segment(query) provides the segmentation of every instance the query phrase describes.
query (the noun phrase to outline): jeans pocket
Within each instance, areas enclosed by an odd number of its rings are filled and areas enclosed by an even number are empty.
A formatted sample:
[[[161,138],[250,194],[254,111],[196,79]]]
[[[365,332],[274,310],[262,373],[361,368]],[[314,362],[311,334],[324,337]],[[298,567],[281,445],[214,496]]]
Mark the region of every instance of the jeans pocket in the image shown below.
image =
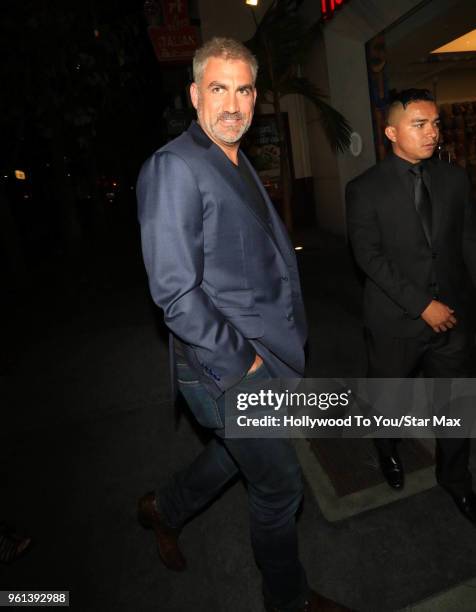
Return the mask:
[[[224,426],[217,403],[213,397],[208,392],[188,365],[177,362],[177,378],[178,388],[182,394],[195,418],[201,425],[207,428],[220,429]]]

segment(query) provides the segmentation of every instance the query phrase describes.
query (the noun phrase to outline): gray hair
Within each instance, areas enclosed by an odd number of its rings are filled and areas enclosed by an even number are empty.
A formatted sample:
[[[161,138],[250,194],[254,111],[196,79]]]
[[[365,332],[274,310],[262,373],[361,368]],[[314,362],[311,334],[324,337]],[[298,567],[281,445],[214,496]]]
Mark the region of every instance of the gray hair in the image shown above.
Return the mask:
[[[211,57],[222,58],[226,60],[240,60],[249,64],[252,73],[253,85],[255,84],[258,70],[258,63],[256,58],[247,47],[240,42],[230,38],[220,37],[214,37],[196,50],[193,60],[193,77],[195,82],[198,83],[202,80],[206,64]]]

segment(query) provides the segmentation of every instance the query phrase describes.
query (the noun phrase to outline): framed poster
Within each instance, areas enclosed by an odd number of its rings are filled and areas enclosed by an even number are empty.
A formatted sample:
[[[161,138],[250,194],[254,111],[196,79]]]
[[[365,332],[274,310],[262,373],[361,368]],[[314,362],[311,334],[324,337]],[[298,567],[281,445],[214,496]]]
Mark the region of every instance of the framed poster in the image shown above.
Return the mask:
[[[281,175],[279,138],[277,130],[275,115],[256,115],[243,143],[244,150],[252,162],[254,167],[262,179],[279,180]]]
[[[270,195],[273,200],[279,200],[281,196],[281,155],[276,118],[274,113],[255,115],[251,126],[243,140],[242,146],[244,151],[250,160]],[[292,181],[294,178],[294,171],[288,119],[287,113],[282,113],[283,121],[285,128],[285,135],[290,162]]]

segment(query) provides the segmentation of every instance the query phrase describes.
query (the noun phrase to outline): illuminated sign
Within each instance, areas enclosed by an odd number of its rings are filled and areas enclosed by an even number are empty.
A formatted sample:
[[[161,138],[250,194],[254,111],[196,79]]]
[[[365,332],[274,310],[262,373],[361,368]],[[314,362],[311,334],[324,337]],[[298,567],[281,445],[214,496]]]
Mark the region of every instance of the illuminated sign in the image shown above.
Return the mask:
[[[188,12],[188,3],[183,0],[162,0],[161,5],[164,24],[149,26],[148,31],[150,39],[154,47],[157,58],[159,62],[189,62],[200,44],[198,29],[190,24]]]
[[[20,170],[15,170],[15,177],[19,180],[26,180],[26,176],[25,172],[24,172]]]
[[[334,15],[335,11],[341,7],[344,3],[349,0],[321,0],[321,8],[322,20],[327,20],[331,19]]]
[[[157,58],[159,62],[189,62],[193,56],[196,49],[199,45],[199,40],[197,28],[193,26],[189,25],[176,29],[170,29],[165,26],[149,26],[148,30],[149,36],[154,47]]]

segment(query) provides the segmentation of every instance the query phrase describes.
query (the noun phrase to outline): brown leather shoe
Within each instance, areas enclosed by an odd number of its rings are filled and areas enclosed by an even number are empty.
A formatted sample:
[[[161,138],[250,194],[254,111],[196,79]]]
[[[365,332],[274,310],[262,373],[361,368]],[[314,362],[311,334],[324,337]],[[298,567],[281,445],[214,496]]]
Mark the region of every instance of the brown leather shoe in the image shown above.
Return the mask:
[[[175,571],[184,571],[186,568],[186,561],[178,545],[178,539],[181,529],[168,527],[164,522],[157,508],[154,492],[149,492],[139,499],[138,504],[138,519],[141,525],[146,529],[151,529],[155,532],[159,555],[165,566],[169,569]]]
[[[348,608],[335,602],[312,590],[309,600],[305,602],[303,607],[295,612],[353,612]],[[280,612],[279,608],[271,607],[265,605],[266,612]]]

